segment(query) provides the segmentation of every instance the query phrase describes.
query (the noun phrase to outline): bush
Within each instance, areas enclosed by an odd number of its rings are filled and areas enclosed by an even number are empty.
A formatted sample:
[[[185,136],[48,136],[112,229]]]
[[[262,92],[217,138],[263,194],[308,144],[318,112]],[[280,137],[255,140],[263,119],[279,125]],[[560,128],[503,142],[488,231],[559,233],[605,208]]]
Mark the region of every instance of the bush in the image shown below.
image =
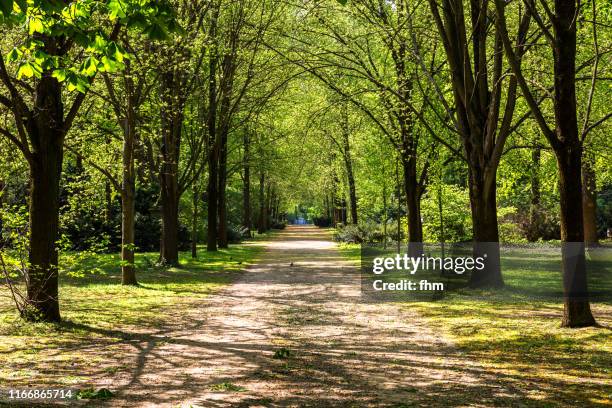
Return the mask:
[[[271,224],[271,228],[273,229],[282,230],[286,228],[286,224],[287,223],[276,220],[273,220]]]
[[[238,225],[236,226],[229,226],[227,233],[228,242],[233,243],[237,243],[241,242],[245,238],[250,238],[249,229],[243,226]]]
[[[334,235],[334,239],[341,242],[350,243],[372,243],[383,242],[384,236],[381,227],[379,224],[372,222],[367,222],[357,225],[351,224],[344,226],[342,225],[338,226]]]
[[[324,216],[320,216],[318,217],[313,217],[313,221],[314,225],[318,227],[327,228],[331,226],[332,224],[332,220],[330,217]]]

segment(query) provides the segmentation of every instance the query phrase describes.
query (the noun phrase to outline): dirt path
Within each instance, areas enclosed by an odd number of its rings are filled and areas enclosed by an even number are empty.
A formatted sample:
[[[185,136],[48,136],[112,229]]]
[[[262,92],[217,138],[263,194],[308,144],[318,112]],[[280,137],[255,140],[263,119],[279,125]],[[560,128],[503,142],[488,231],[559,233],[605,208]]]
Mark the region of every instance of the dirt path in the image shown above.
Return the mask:
[[[468,406],[515,405],[521,393],[508,387],[509,381],[503,382],[462,356],[449,342],[432,332],[423,320],[408,309],[391,304],[368,304],[361,302],[357,268],[344,260],[326,234],[313,227],[290,227],[269,244],[261,262],[245,272],[241,279],[210,298],[200,309],[185,312],[184,318],[161,336],[152,336],[142,344],[132,374],[107,385],[118,393],[106,404],[113,407],[187,406],[216,407],[352,407]]]

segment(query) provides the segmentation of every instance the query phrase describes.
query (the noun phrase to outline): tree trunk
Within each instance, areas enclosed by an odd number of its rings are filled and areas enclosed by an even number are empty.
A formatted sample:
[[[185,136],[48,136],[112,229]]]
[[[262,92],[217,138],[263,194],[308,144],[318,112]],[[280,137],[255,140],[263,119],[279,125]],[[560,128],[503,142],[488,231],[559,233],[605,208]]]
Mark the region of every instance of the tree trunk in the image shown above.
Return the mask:
[[[496,190],[495,174],[484,175],[484,171],[475,166],[469,166],[469,188],[473,229],[474,257],[485,257],[485,268],[481,270],[474,269],[470,277],[469,283],[472,288],[499,288],[504,286],[501,270],[499,244],[499,235],[497,217]]]
[[[122,285],[137,285],[135,266],[135,253],[134,249],[135,237],[135,199],[133,187],[126,186],[126,182],[124,181],[122,200],[122,245],[121,254],[122,264],[121,268],[122,272]]]
[[[217,94],[217,81],[216,74],[218,62],[218,57],[215,46],[212,46],[209,61],[209,81],[208,104],[208,119],[207,117],[209,153],[208,157],[209,175],[207,186],[207,252],[217,251],[217,233],[218,173],[219,145],[217,138],[217,107],[218,103]],[[217,5],[213,10],[210,25],[210,38],[216,39],[217,25],[219,12],[219,8]]]
[[[162,228],[160,248],[160,261],[170,265],[178,265],[179,261],[178,241],[179,217],[179,199],[178,164],[180,156],[180,148],[184,105],[175,94],[177,87],[182,83],[181,76],[178,72],[173,71],[162,74],[162,95],[163,101],[161,113],[162,131],[162,139],[161,152],[162,158],[160,179],[162,215]]]
[[[582,193],[583,209],[584,235],[584,240],[587,248],[596,247],[599,245],[599,240],[597,226],[597,203],[596,178],[592,163],[587,155],[583,156],[582,173],[583,189]]]
[[[245,132],[243,142],[244,146],[243,169],[243,213],[242,224],[246,231],[250,237],[251,231],[251,223],[252,225],[251,216],[250,191],[250,140],[248,132]]]
[[[199,190],[195,187],[192,192],[193,195],[192,200],[192,217],[191,240],[191,256],[193,259],[197,259],[197,251],[198,229],[198,212]]]
[[[29,138],[32,142],[32,159],[30,166],[29,222],[30,226],[28,268],[26,275],[28,309],[23,317],[29,320],[37,320],[51,322],[60,322],[60,315],[58,293],[58,254],[56,246],[59,224],[59,195],[63,156],[63,143],[65,134],[63,128],[63,108],[60,85],[48,72],[39,82],[36,90],[35,105],[32,117],[26,124]]]
[[[228,248],[227,225],[226,191],[227,179],[227,132],[224,125],[220,140],[219,168],[218,177],[218,202],[217,207],[218,215],[218,248]]]
[[[262,169],[260,173],[259,188],[259,205],[258,228],[258,233],[261,234],[265,232],[265,178],[265,174]]]
[[[271,199],[271,186],[269,182],[266,189],[265,200],[264,217],[263,222],[265,231],[271,230],[270,229],[270,216],[271,210],[270,212],[271,207],[270,203]]]
[[[208,205],[207,224],[207,251],[217,251],[217,210],[218,196],[217,192],[218,182],[218,161],[216,152],[217,148],[213,146],[209,155],[209,177],[207,187],[207,201]]]
[[[160,258],[161,262],[170,265],[178,265],[178,231],[179,227],[178,214],[178,187],[176,177],[170,175],[167,177],[162,175],[161,191],[162,213],[162,227],[160,251]]]
[[[417,175],[416,157],[411,156],[410,158],[404,159],[402,161],[404,176],[404,185],[406,193],[406,197],[408,224],[408,243],[423,243],[423,228],[421,216],[420,193],[419,183]]]
[[[54,136],[47,137],[41,133],[40,141],[44,144],[35,155],[35,161],[30,171],[31,182],[30,201],[30,215],[29,262],[30,266],[27,275],[27,302],[33,309],[28,311],[25,317],[29,320],[39,320],[53,322],[60,322],[60,316],[58,298],[58,255],[55,243],[57,239],[59,220],[59,184],[63,157],[62,144],[53,141]]]
[[[594,325],[595,321],[591,312],[588,296],[583,224],[582,218],[576,215],[582,213],[581,158],[580,149],[568,149],[564,152],[558,152],[559,180],[561,211],[562,266],[564,289],[564,313],[562,327],[581,327]]]
[[[358,223],[358,215],[356,191],[355,181],[350,145],[350,133],[348,111],[346,101],[342,105],[342,154],[344,161],[346,171],[349,190],[349,199],[351,218],[351,223],[357,225]]]
[[[122,155],[123,165],[122,190],[121,194],[122,204],[122,247],[121,251],[122,263],[122,284],[127,285],[137,285],[135,266],[135,183],[136,175],[134,165],[134,145],[135,141],[134,128],[134,119],[130,114],[124,123],[124,139]]]
[[[576,1],[555,0],[555,11],[556,17],[554,34],[554,78],[555,84],[554,107],[556,126],[556,136],[559,143],[553,146],[559,167],[559,181],[561,216],[562,266],[564,289],[564,314],[562,325],[566,327],[579,327],[596,325],[591,311],[588,297],[586,263],[584,247],[584,233],[582,199],[582,147],[578,135],[575,84],[576,34]]]

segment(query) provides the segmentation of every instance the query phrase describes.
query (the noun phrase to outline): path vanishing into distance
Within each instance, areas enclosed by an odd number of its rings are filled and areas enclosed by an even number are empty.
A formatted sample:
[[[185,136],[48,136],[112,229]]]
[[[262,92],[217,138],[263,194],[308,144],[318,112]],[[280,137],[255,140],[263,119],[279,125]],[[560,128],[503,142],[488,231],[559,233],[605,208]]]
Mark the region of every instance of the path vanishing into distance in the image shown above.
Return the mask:
[[[289,227],[271,240],[257,265],[249,267],[238,280],[212,295],[199,308],[184,311],[174,325],[140,343],[133,370],[105,384],[117,394],[113,398],[97,406],[119,407],[178,407],[351,407],[474,406],[514,406],[524,397],[524,392],[511,386],[512,380],[490,372],[465,356],[449,341],[429,328],[426,321],[408,307],[387,303],[366,303],[361,301],[358,265],[345,260],[330,238],[330,234],[315,227]]]

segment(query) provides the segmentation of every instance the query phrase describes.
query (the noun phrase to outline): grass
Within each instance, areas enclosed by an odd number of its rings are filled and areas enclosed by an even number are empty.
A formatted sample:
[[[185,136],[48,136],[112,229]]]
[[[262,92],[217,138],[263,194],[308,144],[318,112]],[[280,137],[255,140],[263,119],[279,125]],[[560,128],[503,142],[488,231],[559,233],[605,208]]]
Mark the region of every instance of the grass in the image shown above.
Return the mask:
[[[544,249],[536,250],[512,250],[502,256],[502,269],[506,286],[503,290],[491,291],[460,288],[446,292],[445,296],[435,301],[405,302],[400,305],[417,311],[428,320],[433,330],[440,332],[453,343],[471,360],[495,373],[500,382],[521,395],[521,404],[528,406],[612,406],[612,305],[610,297],[612,290],[612,264],[608,253],[605,259],[592,254],[590,261],[595,267],[590,276],[590,288],[596,295],[592,305],[593,312],[601,327],[571,329],[559,327],[563,310],[560,265],[556,252]],[[344,245],[339,248],[347,258],[358,262],[360,256],[359,245]]]
[[[235,279],[243,268],[254,262],[263,249],[263,237],[210,254],[200,247],[198,259],[192,259],[189,253],[180,253],[180,267],[160,267],[155,265],[157,253],[142,253],[137,255],[136,261],[139,286],[121,286],[119,254],[94,255],[79,260],[78,269],[71,267],[71,271],[60,276],[60,306],[63,320],[61,324],[27,323],[18,317],[5,288],[0,288],[0,387],[60,385],[69,386],[89,384],[97,378],[112,376],[132,369],[126,363],[125,352],[151,333],[160,333],[164,327],[179,322],[184,313],[199,306],[204,298]]]

